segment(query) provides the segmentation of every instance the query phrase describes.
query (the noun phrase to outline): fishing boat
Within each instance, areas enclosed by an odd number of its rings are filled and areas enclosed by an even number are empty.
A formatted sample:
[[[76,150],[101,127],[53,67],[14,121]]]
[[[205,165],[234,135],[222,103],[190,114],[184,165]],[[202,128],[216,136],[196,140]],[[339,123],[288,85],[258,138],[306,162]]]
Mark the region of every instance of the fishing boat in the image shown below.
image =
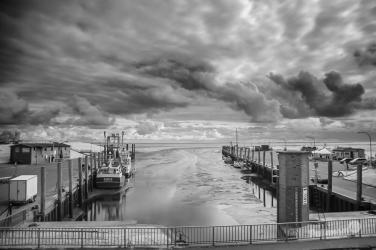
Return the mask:
[[[102,166],[98,171],[96,178],[96,187],[99,188],[114,188],[112,189],[124,187],[125,183],[125,179],[126,179],[122,172],[122,168],[120,162],[114,159],[109,159],[107,163]]]
[[[104,135],[106,142],[104,145],[104,149],[105,161],[102,166],[98,171],[96,178],[96,188],[120,188],[125,184],[125,179],[131,177],[135,170],[132,166],[131,159],[131,152],[127,151],[127,147],[124,147],[123,140],[124,133],[123,133],[120,144],[120,134],[113,134],[107,137],[105,131]]]

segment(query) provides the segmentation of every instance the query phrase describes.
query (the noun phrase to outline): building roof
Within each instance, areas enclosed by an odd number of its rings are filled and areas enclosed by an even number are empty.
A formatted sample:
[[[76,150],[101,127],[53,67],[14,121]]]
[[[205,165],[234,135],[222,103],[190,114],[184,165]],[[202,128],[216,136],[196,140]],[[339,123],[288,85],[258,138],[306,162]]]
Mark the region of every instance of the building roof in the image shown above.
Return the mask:
[[[20,145],[28,147],[59,147],[70,147],[70,145],[63,143],[54,142],[46,143],[35,143],[32,142],[28,143],[20,143],[12,145],[11,147],[19,146]]]
[[[323,149],[313,151],[312,153],[314,154],[327,155],[331,155],[332,153],[331,151],[326,148],[321,148]]]
[[[334,151],[338,151],[342,152],[347,151],[364,151],[364,149],[360,148],[344,147],[338,147],[332,150]]]

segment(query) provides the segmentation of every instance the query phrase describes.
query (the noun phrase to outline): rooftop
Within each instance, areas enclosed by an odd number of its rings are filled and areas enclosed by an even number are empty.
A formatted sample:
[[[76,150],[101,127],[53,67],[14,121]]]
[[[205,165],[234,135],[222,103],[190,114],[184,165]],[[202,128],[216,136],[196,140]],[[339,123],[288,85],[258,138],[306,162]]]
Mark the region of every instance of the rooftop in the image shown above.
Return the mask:
[[[39,142],[26,142],[24,143],[20,143],[12,145],[11,147],[19,146],[20,145],[30,147],[70,147],[70,145],[64,143],[52,142],[43,143]]]

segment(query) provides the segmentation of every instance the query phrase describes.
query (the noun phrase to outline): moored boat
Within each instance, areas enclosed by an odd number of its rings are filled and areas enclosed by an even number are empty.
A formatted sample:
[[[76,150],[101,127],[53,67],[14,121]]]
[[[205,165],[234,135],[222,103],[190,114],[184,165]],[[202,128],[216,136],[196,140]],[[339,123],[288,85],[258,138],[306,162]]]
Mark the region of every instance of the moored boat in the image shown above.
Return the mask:
[[[123,187],[125,184],[125,177],[122,173],[122,171],[120,163],[111,159],[110,159],[107,164],[104,164],[98,171],[96,178],[96,187],[99,188],[112,188],[114,189]]]

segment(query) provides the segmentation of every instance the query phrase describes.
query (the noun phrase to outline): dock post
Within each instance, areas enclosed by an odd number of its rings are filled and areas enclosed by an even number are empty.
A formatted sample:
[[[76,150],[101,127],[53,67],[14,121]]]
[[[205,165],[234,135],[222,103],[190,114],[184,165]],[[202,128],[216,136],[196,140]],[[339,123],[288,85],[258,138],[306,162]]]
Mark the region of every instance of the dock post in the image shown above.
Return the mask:
[[[331,206],[332,188],[332,177],[333,173],[332,168],[332,161],[331,158],[328,162],[328,185],[327,187],[328,191],[326,205],[326,212],[330,212],[331,210]]]
[[[261,154],[259,149],[258,154],[258,164],[262,163],[261,162]]]
[[[270,153],[271,167],[271,183],[273,183],[273,163],[274,165],[273,158],[273,152],[271,149]]]
[[[243,148],[241,146],[240,151],[239,157],[241,161],[242,158],[242,154]]]
[[[254,159],[254,149],[252,149],[252,159],[251,157],[253,163]]]
[[[240,147],[236,146],[236,160],[238,160],[239,152],[239,148]]]
[[[57,206],[58,212],[57,219],[58,221],[62,221],[62,173],[61,162],[60,160],[57,164],[57,190],[58,198],[57,202],[58,202]]]
[[[41,220],[44,221],[45,221],[45,216],[46,198],[46,170],[44,166],[42,166],[41,169],[41,202],[40,200],[41,208],[40,212],[41,216]]]
[[[247,159],[249,162],[250,154],[250,148],[248,148],[247,153]]]
[[[266,190],[264,187],[263,192],[263,204],[265,208],[266,206]]]
[[[90,181],[90,191],[93,192],[93,184],[94,180],[93,175],[94,168],[93,163],[93,156],[95,156],[95,154],[91,153],[90,154],[90,176],[91,174]]]
[[[357,165],[357,190],[356,194],[357,204],[357,210],[359,210],[361,205],[362,199],[362,165],[360,164],[361,165]]]
[[[88,192],[89,194],[88,187],[89,187],[88,182],[88,157],[86,154],[85,159],[85,183],[84,181],[85,187],[85,199],[88,199]]]
[[[266,154],[266,152],[264,149],[263,154],[263,165],[265,168],[265,164],[266,156],[265,158]]]
[[[79,178],[79,191],[78,195],[79,203],[80,208],[82,208],[83,202],[83,198],[82,181],[82,158],[80,158],[82,157],[78,158],[78,162]]]
[[[127,152],[129,147],[127,143],[126,145],[126,151],[127,149]]]
[[[69,217],[72,218],[73,218],[73,182],[72,165],[72,161],[70,158],[68,161],[68,167],[69,185]]]

